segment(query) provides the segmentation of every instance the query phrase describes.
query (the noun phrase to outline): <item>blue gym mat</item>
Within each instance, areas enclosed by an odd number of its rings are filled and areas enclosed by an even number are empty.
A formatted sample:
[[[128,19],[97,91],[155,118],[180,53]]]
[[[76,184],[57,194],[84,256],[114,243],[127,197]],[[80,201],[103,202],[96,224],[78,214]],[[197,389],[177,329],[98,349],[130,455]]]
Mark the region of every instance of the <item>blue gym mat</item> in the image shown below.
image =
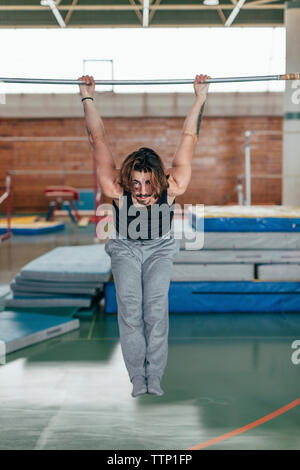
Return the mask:
[[[80,296],[54,295],[46,294],[45,298],[38,295],[33,294],[29,296],[19,295],[14,295],[10,294],[4,298],[4,304],[5,308],[21,308],[25,307],[34,308],[40,307],[38,308],[48,307],[52,308],[63,307],[90,307],[92,302],[93,298],[92,296]]]
[[[200,313],[261,312],[300,312],[300,282],[275,282],[249,281],[229,282],[171,282],[169,292],[169,312],[182,313],[196,312]],[[117,312],[117,307],[115,287],[114,282],[107,282],[104,286],[105,309],[106,313],[113,313]]]
[[[45,222],[44,226],[38,224],[32,224],[32,226],[26,226],[24,223],[24,226],[11,226],[11,231],[13,235],[26,235],[30,236],[43,234],[55,232],[60,231],[65,229],[65,225],[64,223],[60,223],[56,222],[58,223],[49,223],[48,226]],[[4,234],[8,231],[6,226],[4,227],[0,227],[0,234]]]
[[[196,230],[208,232],[300,232],[300,212],[299,208],[293,208],[281,206],[272,206],[268,207],[258,206],[206,206],[203,220],[203,209],[192,208],[188,214],[188,220],[192,227]]]
[[[8,284],[2,284],[4,285],[0,285],[0,298],[4,298],[6,296],[10,293],[10,289]]]
[[[282,263],[286,264],[291,263],[296,264],[300,264],[300,250],[290,250],[242,250],[235,249],[217,250],[212,250],[203,249],[199,250],[180,250],[174,260],[174,264],[203,264],[220,263],[224,264],[231,263],[242,263],[265,264],[271,264]]]
[[[60,281],[54,282],[56,281],[34,280],[21,278],[21,274],[17,274],[12,282],[16,282],[16,287],[26,287],[30,288],[34,287],[39,288],[53,288],[53,289],[57,288],[62,289],[66,288],[67,289],[72,288],[95,289],[102,288],[103,285],[97,281],[91,282],[80,281],[80,283],[68,282]]]
[[[39,308],[48,307],[52,308],[61,307],[79,307],[90,308],[94,299],[103,291],[103,282],[108,281],[111,275],[111,265],[110,258],[105,251],[105,244],[86,245],[58,247],[26,264],[11,283],[11,290],[10,295],[6,296],[3,302],[6,308]]]
[[[64,247],[58,247],[30,262],[22,268],[20,272],[21,278],[35,280],[73,282],[90,281],[105,282],[109,280],[111,269],[110,257],[106,253],[104,249],[104,244],[99,244],[95,245],[72,246]]]
[[[10,287],[14,294],[14,296],[19,295],[24,295],[41,294],[41,296],[46,296],[50,294],[58,295],[56,294],[65,295],[71,294],[82,295],[96,295],[99,289],[92,287],[93,288],[82,287],[81,285],[77,286],[73,284],[73,287],[61,287],[57,285],[54,287],[46,285],[42,286],[32,283],[32,285],[25,285],[21,283],[23,282],[18,283],[12,280]],[[103,287],[103,284],[100,284],[100,287]]]
[[[63,334],[79,328],[80,324],[79,319],[71,319],[67,317],[60,317],[52,315],[42,315],[34,313],[26,313],[11,311],[4,311],[0,313],[0,354],[4,355],[31,345]]]

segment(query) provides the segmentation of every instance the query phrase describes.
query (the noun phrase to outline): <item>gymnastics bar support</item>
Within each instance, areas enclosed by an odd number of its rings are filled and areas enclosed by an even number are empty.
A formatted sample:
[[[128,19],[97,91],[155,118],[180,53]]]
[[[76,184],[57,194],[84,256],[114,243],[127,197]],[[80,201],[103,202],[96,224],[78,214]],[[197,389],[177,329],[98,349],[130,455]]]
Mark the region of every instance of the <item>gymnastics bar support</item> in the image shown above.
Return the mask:
[[[7,200],[6,215],[7,213],[7,232],[1,235],[0,238],[0,242],[1,242],[9,238],[11,238],[11,192],[10,187],[11,189],[11,178],[9,174],[7,174],[6,177],[6,190],[0,198],[0,204],[6,200]]]

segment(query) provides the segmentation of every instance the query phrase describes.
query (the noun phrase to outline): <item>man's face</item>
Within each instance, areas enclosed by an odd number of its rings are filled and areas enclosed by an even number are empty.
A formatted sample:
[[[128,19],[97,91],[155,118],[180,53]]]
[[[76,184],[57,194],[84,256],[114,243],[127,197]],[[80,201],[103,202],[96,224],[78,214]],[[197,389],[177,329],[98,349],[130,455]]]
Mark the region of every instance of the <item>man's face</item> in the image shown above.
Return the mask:
[[[152,196],[153,190],[151,183],[151,172],[146,172],[132,171],[133,190],[134,196],[139,203],[146,205],[149,203]]]

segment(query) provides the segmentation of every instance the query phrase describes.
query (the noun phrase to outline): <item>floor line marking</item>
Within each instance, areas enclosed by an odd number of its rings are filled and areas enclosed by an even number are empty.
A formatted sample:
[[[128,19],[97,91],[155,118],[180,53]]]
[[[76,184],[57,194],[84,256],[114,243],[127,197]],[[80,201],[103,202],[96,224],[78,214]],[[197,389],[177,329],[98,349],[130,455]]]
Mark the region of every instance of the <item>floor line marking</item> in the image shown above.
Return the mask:
[[[228,439],[251,429],[271,420],[272,419],[286,412],[300,404],[300,397],[290,403],[275,411],[263,417],[235,430],[199,444],[195,446],[188,448],[188,450],[200,450],[210,446],[221,441]]]
[[[266,337],[262,336],[262,337],[258,336],[240,337],[216,337],[214,336],[210,337],[206,336],[196,337],[177,337],[169,338],[169,341],[174,340],[174,341],[183,340],[204,339],[223,339],[232,339],[242,340],[245,339],[270,339],[272,340],[277,339],[275,340],[282,339],[288,339],[295,338],[295,334],[290,336],[270,336]],[[92,339],[96,340],[115,339],[119,339],[119,335],[115,337],[95,337]],[[86,338],[78,338],[80,339],[75,339],[78,340],[83,340]]]
[[[94,313],[92,321],[89,332],[88,336],[88,340],[90,340],[92,336],[93,331],[96,320],[96,314]]]

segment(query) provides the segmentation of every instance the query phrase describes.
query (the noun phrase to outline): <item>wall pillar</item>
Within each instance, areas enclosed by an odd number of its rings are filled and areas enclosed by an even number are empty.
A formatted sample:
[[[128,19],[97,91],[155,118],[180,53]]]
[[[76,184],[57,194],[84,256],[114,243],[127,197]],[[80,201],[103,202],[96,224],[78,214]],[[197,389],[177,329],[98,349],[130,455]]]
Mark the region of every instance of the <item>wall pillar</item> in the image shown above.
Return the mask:
[[[282,205],[289,205],[300,206],[300,80],[294,81],[287,81],[284,101],[283,144],[282,188]],[[286,73],[300,72],[300,0],[294,0],[285,2],[286,49]]]

